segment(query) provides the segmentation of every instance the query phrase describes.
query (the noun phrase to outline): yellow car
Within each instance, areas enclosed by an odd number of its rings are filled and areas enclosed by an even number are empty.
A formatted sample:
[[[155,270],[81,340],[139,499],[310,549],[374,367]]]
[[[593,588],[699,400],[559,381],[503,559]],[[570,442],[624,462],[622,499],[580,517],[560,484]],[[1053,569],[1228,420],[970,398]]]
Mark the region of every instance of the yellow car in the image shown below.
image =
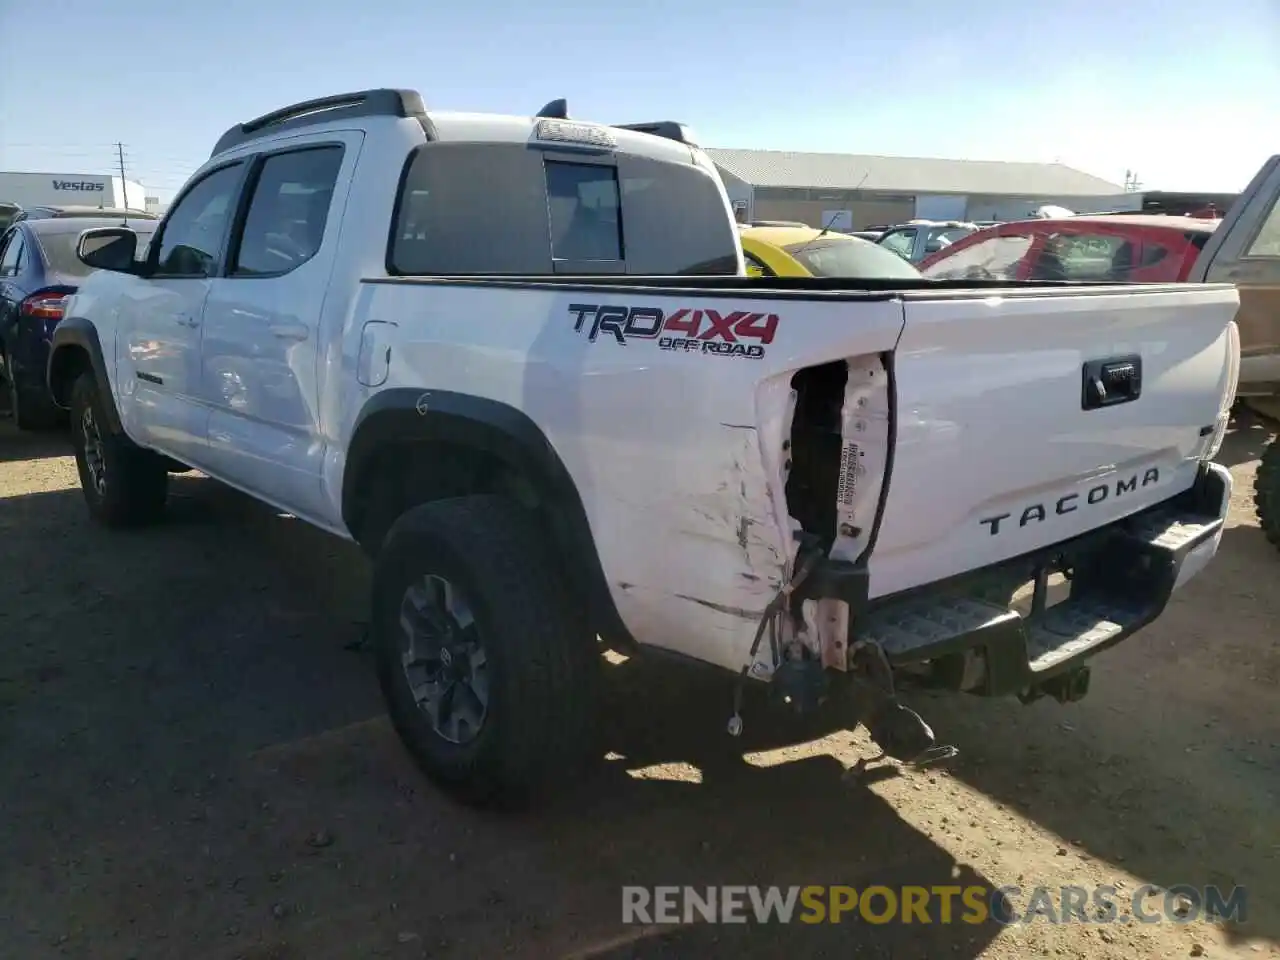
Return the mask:
[[[891,251],[868,241],[837,232],[825,231],[799,224],[773,225],[746,225],[739,228],[748,274],[754,277],[823,277],[857,279],[918,279],[921,275],[915,267]]]

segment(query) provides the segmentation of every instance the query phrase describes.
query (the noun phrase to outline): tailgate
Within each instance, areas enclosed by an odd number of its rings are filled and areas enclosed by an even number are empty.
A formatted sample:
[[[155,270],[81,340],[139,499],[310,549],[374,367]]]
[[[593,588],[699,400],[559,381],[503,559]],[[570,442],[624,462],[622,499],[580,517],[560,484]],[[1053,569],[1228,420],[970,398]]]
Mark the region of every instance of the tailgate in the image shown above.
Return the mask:
[[[1238,365],[1239,346],[1233,318],[1238,305],[1237,291],[1226,285],[1050,289],[986,297],[939,294],[904,295],[905,327],[895,357],[897,424],[890,485],[869,567],[871,596],[883,596],[996,563],[1095,529],[1171,497],[1193,485],[1200,459],[1224,427]]]

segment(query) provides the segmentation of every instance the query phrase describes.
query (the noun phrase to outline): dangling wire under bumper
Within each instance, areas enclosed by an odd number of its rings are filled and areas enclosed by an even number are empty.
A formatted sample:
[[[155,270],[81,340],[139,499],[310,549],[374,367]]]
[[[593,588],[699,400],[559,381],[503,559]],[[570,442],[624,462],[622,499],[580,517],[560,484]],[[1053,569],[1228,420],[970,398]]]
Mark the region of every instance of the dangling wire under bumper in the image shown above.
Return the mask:
[[[892,668],[884,651],[878,644],[864,640],[849,646],[849,670],[846,675],[855,698],[867,705],[858,718],[882,752],[878,756],[862,759],[846,772],[850,777],[860,777],[870,763],[890,759],[904,766],[920,767],[958,755],[956,747],[937,744],[932,728],[913,710],[901,702],[896,689]],[[778,624],[789,609],[789,601],[825,559],[824,550],[811,543],[799,552],[800,559],[790,580],[782,586],[762,612],[746,662],[737,676],[733,697],[733,710],[726,729],[730,736],[739,737],[744,729],[741,714],[746,681],[766,634],[770,637],[772,660],[775,674],[783,659],[778,640]]]
[[[778,628],[780,619],[787,609],[788,602],[793,594],[823,559],[823,553],[811,549],[799,562],[790,581],[782,586],[763,611],[746,662],[741,669],[736,681],[733,698],[733,711],[727,726],[728,735],[736,737],[740,735],[743,727],[741,712],[746,680],[751,667],[755,660],[765,635],[769,634],[774,668],[780,663],[781,653],[778,644]]]

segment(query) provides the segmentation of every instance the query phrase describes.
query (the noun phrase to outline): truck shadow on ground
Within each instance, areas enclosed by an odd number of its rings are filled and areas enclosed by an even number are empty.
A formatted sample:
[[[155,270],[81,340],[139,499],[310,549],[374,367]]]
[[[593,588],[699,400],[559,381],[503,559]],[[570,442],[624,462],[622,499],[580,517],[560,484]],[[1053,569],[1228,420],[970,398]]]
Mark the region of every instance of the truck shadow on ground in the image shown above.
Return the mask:
[[[595,775],[568,786],[545,806],[519,815],[484,813],[458,807],[422,779],[382,718],[324,735],[311,742],[271,748],[254,758],[256,788],[271,797],[274,817],[306,827],[335,823],[345,871],[361,876],[372,871],[395,877],[394,889],[370,885],[356,894],[307,882],[319,872],[300,858],[280,869],[299,878],[292,890],[312,904],[314,943],[374,930],[387,940],[400,930],[420,937],[442,956],[641,958],[710,956],[777,957],[792,949],[810,956],[980,956],[1002,930],[991,917],[965,922],[958,899],[951,923],[869,923],[848,913],[838,922],[801,923],[802,906],[790,924],[627,924],[623,916],[623,887],[753,885],[787,887],[808,885],[974,887],[994,897],[992,882],[903,820],[886,801],[864,786],[841,784],[841,764],[821,755],[765,766],[746,763],[726,744],[718,709],[724,685],[665,670],[658,677],[618,676],[600,735],[610,754]],[[775,742],[758,736],[744,745],[767,748]],[[396,916],[389,916],[384,899],[394,895]],[[653,769],[652,762],[670,761],[679,769]],[[377,940],[346,941],[352,951]]]
[[[943,925],[833,923],[650,927],[622,923],[622,885],[993,885],[898,816],[871,788],[841,785],[841,765],[826,755],[766,766],[743,763],[740,752],[775,745],[752,731],[739,743],[725,737],[725,685],[693,671],[646,676],[639,661],[613,675],[601,742],[616,758],[542,810],[505,817],[460,808],[423,781],[383,718],[367,656],[344,648],[358,635],[367,567],[356,550],[200,478],[175,478],[169,521],[148,530],[112,535],[88,525],[78,488],[0,499],[0,529],[16,562],[0,584],[0,735],[8,760],[0,771],[8,828],[0,838],[0,914],[25,918],[0,938],[0,955],[346,958],[356,956],[553,957],[773,956],[797,948],[811,955],[978,957],[1000,931],[993,920]],[[670,777],[643,769],[672,758],[698,772]]]
[[[15,798],[0,860],[16,870],[0,888],[23,893],[2,906],[48,938],[76,920],[115,932],[114,946],[161,931],[170,947],[199,937],[206,947],[190,956],[347,957],[377,950],[394,957],[479,955],[641,957],[737,954],[771,956],[799,946],[813,954],[976,956],[999,932],[993,923],[918,926],[851,924],[646,927],[621,924],[622,885],[991,884],[897,814],[873,788],[843,784],[839,762],[819,752],[762,765],[740,755],[796,743],[836,729],[829,717],[798,725],[753,707],[741,742],[726,737],[730,685],[724,678],[636,658],[611,672],[601,741],[612,756],[596,775],[541,812],[504,820],[459,808],[422,781],[384,720],[366,656],[344,649],[361,631],[369,568],[356,549],[201,478],[175,478],[169,521],[153,529],[115,536],[88,526],[78,489],[0,499],[0,533],[14,562],[0,586],[0,627],[7,663],[0,680],[0,738],[12,760],[0,774],[0,795]],[[1248,886],[1251,912],[1239,935],[1280,939],[1280,917],[1266,908],[1280,893],[1273,843],[1280,834],[1274,624],[1280,621],[1280,592],[1257,574],[1280,570],[1280,560],[1254,527],[1229,528],[1219,558],[1149,630],[1098,659],[1091,696],[1072,706],[913,695],[911,701],[961,754],[947,772],[1065,839],[1072,856],[1107,861],[1147,883]],[[165,905],[172,891],[195,889],[203,899],[176,912]],[[61,866],[66,855],[81,863],[71,886]],[[4,955],[40,956],[25,940]],[[306,837],[327,831],[333,842],[312,847]],[[97,790],[96,808],[78,801]]]

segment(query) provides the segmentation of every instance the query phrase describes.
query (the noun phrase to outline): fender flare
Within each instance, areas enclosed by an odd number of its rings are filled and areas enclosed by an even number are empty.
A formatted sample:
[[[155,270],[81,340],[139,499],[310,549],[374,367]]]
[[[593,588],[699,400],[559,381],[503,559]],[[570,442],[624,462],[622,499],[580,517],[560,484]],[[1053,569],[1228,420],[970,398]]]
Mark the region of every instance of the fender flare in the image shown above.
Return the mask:
[[[509,465],[533,484],[545,509],[548,532],[565,564],[567,576],[587,610],[594,631],[612,644],[632,647],[635,642],[618,613],[602,567],[586,511],[573,478],[546,435],[527,414],[503,402],[451,391],[392,388],[375,394],[362,407],[353,427],[342,480],[342,516],[347,529],[355,531],[363,476],[376,453],[388,443],[444,442],[481,451]]]
[[[108,420],[107,427],[112,433],[123,433],[123,428],[98,334],[92,322],[82,317],[69,317],[60,322],[53,332],[46,370],[46,383],[50,395],[58,406],[64,408],[68,407],[67,386],[65,372],[69,356],[74,352],[81,351],[87,355],[90,366],[98,383],[104,388],[101,392]]]

